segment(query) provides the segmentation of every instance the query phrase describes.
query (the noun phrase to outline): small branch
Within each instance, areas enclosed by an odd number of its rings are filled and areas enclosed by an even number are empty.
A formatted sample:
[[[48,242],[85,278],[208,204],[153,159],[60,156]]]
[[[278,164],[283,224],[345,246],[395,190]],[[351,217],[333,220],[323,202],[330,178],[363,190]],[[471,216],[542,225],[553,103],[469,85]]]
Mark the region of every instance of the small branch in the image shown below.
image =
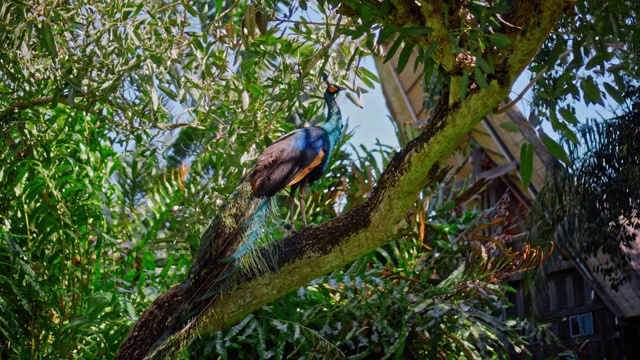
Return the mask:
[[[217,16],[215,20],[210,23],[207,27],[207,28],[213,24],[218,22],[219,21],[226,15],[232,11],[240,4],[241,0],[236,0],[229,8],[221,13],[219,14],[221,15]]]
[[[493,114],[502,114],[512,108],[515,104],[521,100],[524,96],[531,88],[548,70],[548,66],[546,66],[540,71],[536,75],[527,85],[514,100],[510,102],[503,107],[495,110]],[[565,58],[568,54],[572,52],[572,49],[568,49],[559,56],[558,60]]]
[[[195,123],[179,123],[169,124],[153,123],[153,127],[160,130],[171,130],[179,128],[188,128],[205,129],[197,122],[193,122]]]
[[[337,22],[339,24],[334,27],[334,31],[332,37],[328,43],[325,46],[326,51],[328,51],[338,38],[339,28],[341,25],[342,15],[341,13],[338,17]],[[325,56],[325,58],[320,68],[320,73],[323,73],[326,66],[328,62],[330,57],[329,56]]]
[[[504,106],[498,109],[495,109],[494,114],[502,114],[506,112],[517,104],[530,89],[542,76],[548,69],[546,65],[541,71],[536,74],[536,75],[518,95],[516,98]]]
[[[49,104],[53,102],[53,96],[48,96],[44,97],[36,98],[31,100],[27,100],[19,101],[11,105],[7,108],[1,111],[0,112],[0,121],[10,117],[12,115],[17,112],[34,107]]]
[[[150,127],[138,127],[118,122],[106,116],[99,111],[92,110],[89,106],[76,102],[69,101],[69,97],[65,95],[60,95],[57,100],[58,103],[68,106],[68,107],[94,115],[120,128],[124,128],[127,132],[142,131],[146,130]],[[55,97],[51,96],[37,98],[30,100],[24,100],[16,102],[0,112],[0,120],[6,121],[14,114],[18,112],[40,106],[52,104]],[[172,129],[191,127],[201,129],[203,128],[198,122],[188,123],[181,123],[165,124],[153,122],[151,127],[161,130],[174,130]],[[87,94],[81,93],[74,96],[77,98],[87,98]],[[104,101],[115,109],[119,108],[109,100]]]
[[[510,23],[503,19],[500,14],[495,14],[496,18],[506,25],[511,27],[514,28],[518,29],[522,29],[522,27],[517,26]]]
[[[333,26],[337,27],[339,26],[343,26],[340,22],[336,23],[317,22],[307,21],[294,20],[279,18],[277,17],[273,20],[275,21],[287,23],[300,24],[304,24],[322,26]],[[353,25],[349,25],[352,26],[353,28]]]

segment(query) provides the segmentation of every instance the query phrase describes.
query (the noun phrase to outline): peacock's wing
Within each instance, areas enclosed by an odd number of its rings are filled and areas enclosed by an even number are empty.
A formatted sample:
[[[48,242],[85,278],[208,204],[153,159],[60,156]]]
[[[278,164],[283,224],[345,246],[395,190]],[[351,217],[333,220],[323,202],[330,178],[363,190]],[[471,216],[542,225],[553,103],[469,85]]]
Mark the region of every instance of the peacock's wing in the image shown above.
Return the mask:
[[[267,148],[258,160],[251,175],[250,181],[254,194],[258,196],[272,196],[280,190],[287,186],[293,185],[299,182],[316,167],[320,165],[326,154],[325,147],[327,140],[326,131],[319,127],[307,127],[292,132],[283,136]]]

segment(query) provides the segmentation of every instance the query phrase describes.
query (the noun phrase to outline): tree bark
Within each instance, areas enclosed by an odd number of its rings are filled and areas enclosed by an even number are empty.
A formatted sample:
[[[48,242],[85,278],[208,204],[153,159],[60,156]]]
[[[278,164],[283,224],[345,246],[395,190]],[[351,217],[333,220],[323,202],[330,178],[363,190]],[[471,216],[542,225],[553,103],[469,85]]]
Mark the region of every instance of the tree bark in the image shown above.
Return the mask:
[[[420,192],[426,185],[442,180],[448,169],[443,162],[467,132],[507,98],[512,84],[535,55],[565,11],[571,8],[571,0],[522,0],[516,2],[505,17],[506,21],[518,27],[505,27],[504,33],[511,39],[512,46],[496,52],[496,75],[489,79],[489,88],[483,89],[472,83],[464,103],[451,96],[444,96],[422,134],[412,141],[394,157],[380,179],[369,200],[325,224],[309,227],[298,233],[270,244],[261,251],[267,264],[265,269],[246,274],[234,286],[212,300],[200,315],[192,321],[166,333],[167,323],[179,310],[177,305],[193,297],[195,288],[209,287],[216,280],[206,276],[198,277],[202,283],[173,288],[157,300],[144,312],[128,338],[123,344],[117,359],[162,358],[174,349],[174,345],[184,343],[197,334],[225,329],[241,320],[253,311],[325,274],[346,264],[394,239],[407,225],[406,217]],[[428,15],[421,20],[428,26],[434,22],[441,23],[445,20],[440,13],[429,13],[424,10],[420,13]],[[446,49],[440,49],[438,63],[456,67],[448,57],[447,44],[442,44]],[[427,36],[431,39],[447,35],[437,32]],[[197,266],[218,266],[214,260]],[[418,41],[421,46],[429,45],[426,38]],[[424,1],[423,7],[433,7],[431,2]],[[221,273],[215,269],[207,269],[207,273]]]

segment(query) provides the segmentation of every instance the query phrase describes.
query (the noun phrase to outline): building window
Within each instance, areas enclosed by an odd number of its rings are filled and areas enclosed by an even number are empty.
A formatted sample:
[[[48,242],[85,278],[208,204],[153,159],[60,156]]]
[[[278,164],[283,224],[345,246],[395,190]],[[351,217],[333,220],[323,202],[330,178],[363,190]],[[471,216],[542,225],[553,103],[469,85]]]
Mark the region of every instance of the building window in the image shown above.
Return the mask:
[[[593,313],[586,313],[583,314],[571,316],[569,318],[570,336],[573,338],[583,336],[594,335]]]
[[[567,308],[568,304],[567,287],[566,282],[566,278],[562,277],[563,278],[557,278],[555,281],[556,308],[558,310]]]

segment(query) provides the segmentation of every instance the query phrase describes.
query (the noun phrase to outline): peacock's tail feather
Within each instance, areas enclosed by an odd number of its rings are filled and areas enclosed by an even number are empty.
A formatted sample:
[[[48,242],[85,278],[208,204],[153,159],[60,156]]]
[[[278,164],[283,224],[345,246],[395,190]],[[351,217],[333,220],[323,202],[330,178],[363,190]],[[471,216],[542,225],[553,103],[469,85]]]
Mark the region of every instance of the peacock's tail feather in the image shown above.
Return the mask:
[[[253,193],[248,177],[245,176],[227,199],[202,237],[202,242],[188,278],[182,285],[183,289],[190,288],[192,284],[207,284],[205,288],[191,289],[193,302],[188,311],[188,318],[192,318],[198,314],[203,306],[214,297],[226,289],[230,288],[238,277],[247,272],[265,269],[266,262],[257,250],[269,237],[265,236],[267,219],[271,216],[274,202],[273,197],[256,197]],[[208,280],[202,282],[204,278]]]

